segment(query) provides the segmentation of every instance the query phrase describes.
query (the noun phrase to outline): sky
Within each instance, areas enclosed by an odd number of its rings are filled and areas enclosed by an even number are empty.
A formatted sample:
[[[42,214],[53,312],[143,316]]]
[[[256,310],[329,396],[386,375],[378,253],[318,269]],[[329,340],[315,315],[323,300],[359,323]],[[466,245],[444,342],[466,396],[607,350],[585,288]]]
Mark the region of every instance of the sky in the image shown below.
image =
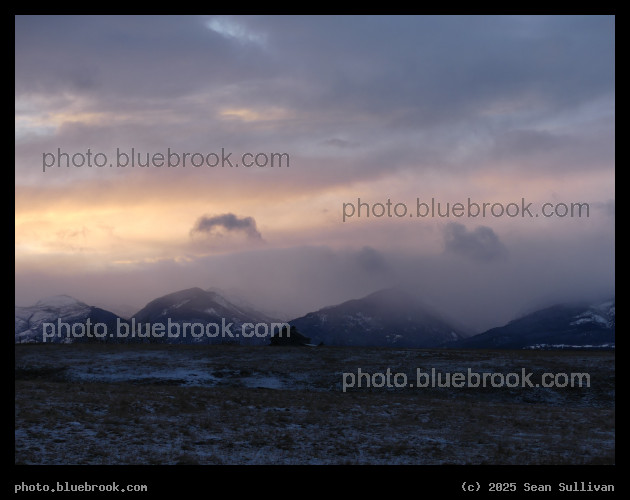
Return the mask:
[[[573,300],[595,300],[614,295],[615,134],[615,16],[16,16],[15,25],[15,302],[24,307],[60,293],[121,314],[131,314],[158,296],[189,287],[218,288],[266,312],[288,319],[387,287],[406,286],[427,303],[475,331],[497,326],[539,307]],[[588,203],[588,215],[560,216],[575,203]],[[134,162],[150,166],[120,166],[133,150]],[[179,155],[179,166],[167,166],[167,153]],[[421,218],[432,202],[442,208]],[[486,203],[486,216],[469,216]]]

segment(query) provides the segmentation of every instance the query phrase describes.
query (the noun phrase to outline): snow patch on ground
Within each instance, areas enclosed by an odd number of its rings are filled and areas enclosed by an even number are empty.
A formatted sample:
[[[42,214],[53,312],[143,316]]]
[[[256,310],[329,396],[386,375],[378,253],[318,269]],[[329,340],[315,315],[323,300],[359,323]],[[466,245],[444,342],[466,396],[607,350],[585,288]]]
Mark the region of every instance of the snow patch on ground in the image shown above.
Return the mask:
[[[255,375],[257,376],[246,377],[241,379],[241,381],[245,387],[252,388],[285,389],[285,384],[279,377],[264,375]]]

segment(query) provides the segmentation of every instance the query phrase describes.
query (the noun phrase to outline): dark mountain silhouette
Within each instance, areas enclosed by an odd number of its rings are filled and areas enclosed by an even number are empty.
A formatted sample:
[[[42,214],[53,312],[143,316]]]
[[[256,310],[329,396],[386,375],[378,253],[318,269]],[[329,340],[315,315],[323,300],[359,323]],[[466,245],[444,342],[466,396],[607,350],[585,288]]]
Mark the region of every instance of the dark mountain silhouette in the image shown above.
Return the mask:
[[[483,333],[467,338],[445,344],[446,347],[457,348],[511,349],[534,348],[609,348],[615,345],[615,299],[594,305],[578,304],[560,304],[537,311],[510,322],[504,326],[491,329]]]
[[[463,338],[464,334],[445,320],[435,311],[425,305],[406,290],[392,288],[378,291],[360,299],[350,300],[341,304],[327,307],[290,321],[298,330],[312,339],[313,343],[337,346],[388,346],[421,348],[438,346],[448,341]]]

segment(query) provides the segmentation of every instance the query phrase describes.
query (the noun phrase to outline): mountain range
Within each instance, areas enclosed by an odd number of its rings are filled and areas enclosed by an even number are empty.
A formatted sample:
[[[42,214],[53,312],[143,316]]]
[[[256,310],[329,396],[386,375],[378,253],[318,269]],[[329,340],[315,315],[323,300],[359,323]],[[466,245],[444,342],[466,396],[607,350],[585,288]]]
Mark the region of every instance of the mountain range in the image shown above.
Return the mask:
[[[228,299],[216,289],[189,288],[156,298],[128,319],[65,295],[54,296],[40,301],[30,307],[15,307],[15,343],[45,342],[140,342],[269,345],[272,335],[290,324],[292,332],[298,331],[312,345],[400,347],[408,348],[503,349],[614,348],[615,336],[615,300],[593,304],[577,303],[559,304],[539,310],[477,335],[471,335],[461,327],[454,325],[435,309],[422,302],[411,292],[395,288],[380,290],[364,297],[329,306],[284,323],[239,301]],[[275,342],[276,345],[293,345],[285,342]],[[108,334],[99,336],[105,330]]]

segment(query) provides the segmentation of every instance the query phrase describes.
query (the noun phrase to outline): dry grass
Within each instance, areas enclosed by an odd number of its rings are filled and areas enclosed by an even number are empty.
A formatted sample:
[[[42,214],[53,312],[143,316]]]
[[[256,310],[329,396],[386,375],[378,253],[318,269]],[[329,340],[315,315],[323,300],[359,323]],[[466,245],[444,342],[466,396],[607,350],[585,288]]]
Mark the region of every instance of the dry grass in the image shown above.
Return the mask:
[[[215,346],[209,348],[125,346],[16,346],[16,436],[15,462],[29,464],[494,464],[614,464],[614,353],[467,352],[323,348],[312,349]],[[371,389],[342,393],[340,387],[342,371],[362,370],[412,372],[416,366],[460,369],[463,365],[509,370],[517,365],[545,371],[590,371],[593,385],[590,389],[542,391],[531,390]],[[210,384],[185,385],[189,380],[154,376],[169,368],[176,369],[202,367],[210,373],[223,373]],[[115,371],[125,365],[130,374],[149,373],[151,377],[102,382],[106,366]],[[282,383],[282,389],[245,386],[252,375]]]

